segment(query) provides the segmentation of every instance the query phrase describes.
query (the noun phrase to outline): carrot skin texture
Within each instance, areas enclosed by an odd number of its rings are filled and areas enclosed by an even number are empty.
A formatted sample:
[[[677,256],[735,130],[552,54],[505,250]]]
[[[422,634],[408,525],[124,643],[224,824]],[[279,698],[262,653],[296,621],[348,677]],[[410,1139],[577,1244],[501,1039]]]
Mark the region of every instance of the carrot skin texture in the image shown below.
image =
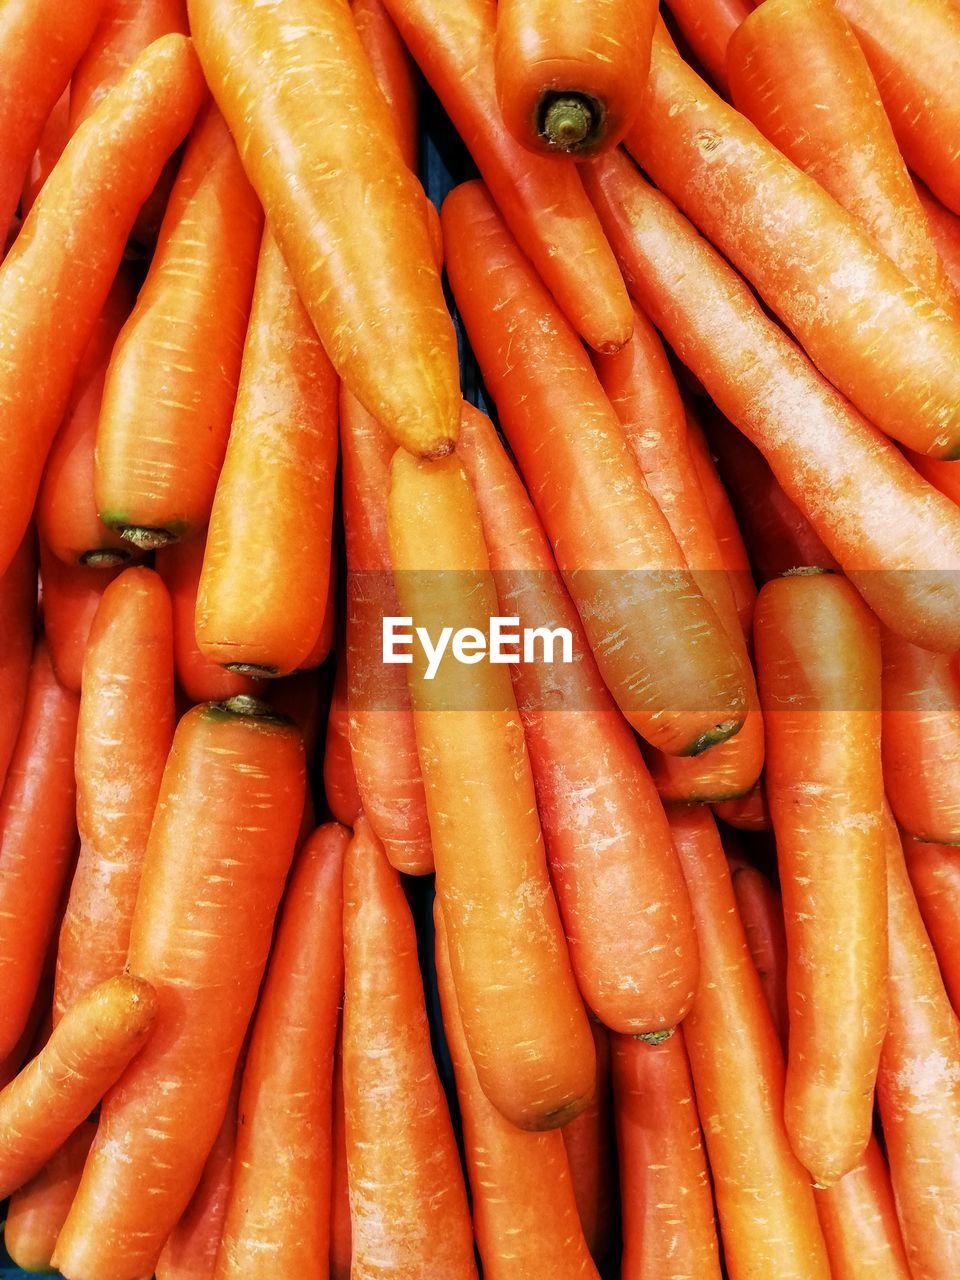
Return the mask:
[[[28,214],[39,192],[59,158],[69,138],[69,117],[70,85],[68,84],[52,109],[46,121],[27,171],[20,200],[20,214],[22,220]]]
[[[955,291],[960,292],[960,221],[955,213],[948,209],[935,198],[926,186],[914,178],[914,186],[917,196],[924,211],[930,236],[935,244],[945,271]]]
[[[830,1261],[832,1280],[911,1280],[912,1275],[905,1252],[886,1163],[876,1138],[871,1137],[862,1162],[832,1187],[815,1189],[817,1207]]]
[[[51,1260],[56,1241],[79,1183],[83,1166],[96,1131],[96,1123],[85,1119],[35,1176],[12,1196],[8,1205],[3,1237],[6,1250],[16,1265],[27,1271],[44,1272],[51,1270]]]
[[[37,600],[37,562],[36,541],[32,528],[27,531],[8,569],[0,577],[0,618],[2,622],[2,649],[0,653],[0,792],[3,787],[14,751],[26,696],[34,639],[34,631]]]
[[[732,35],[751,12],[752,0],[667,0],[667,6],[677,23],[684,37],[718,89],[725,90],[727,86],[727,48]]]
[[[410,170],[416,173],[418,158],[418,75],[410,55],[382,0],[351,0],[351,13],[361,43],[369,61],[379,88],[388,105],[394,123],[398,143],[405,162]]]
[[[439,457],[454,447],[459,411],[459,383],[455,334],[444,301],[423,211],[420,187],[404,163],[390,115],[343,0],[279,0],[251,7],[238,0],[189,0],[191,28],[206,75],[307,310],[333,364],[346,385],[398,442],[420,454]],[[321,84],[311,74],[318,64],[327,68]],[[272,49],[268,66],[259,53],[264,46]]]
[[[399,878],[362,814],[346,853],[343,882],[345,977],[342,1050],[346,1145],[352,1234],[352,1280],[370,1280],[388,1275],[394,1280],[476,1280],[471,1221],[452,1126],[431,1050],[413,922]]]
[[[518,616],[520,628],[565,627],[574,638],[572,664],[513,664],[511,674],[530,759],[550,872],[579,989],[595,1016],[616,1031],[637,1033],[673,1027],[689,1010],[697,984],[696,940],[688,896],[663,811],[635,739],[605,689],[576,612],[565,591],[548,544],[522,484],[486,417],[465,405],[458,449],[477,501],[502,616]]]
[[[750,865],[731,867],[731,879],[739,914],[752,958],[781,1043],[786,1051],[789,1017],[787,1001],[787,946],[781,898],[775,887],[761,871]]]
[[[627,719],[651,744],[671,754],[695,754],[737,732],[746,714],[745,674],[711,607],[692,578],[676,540],[649,491],[619,423],[579,342],[502,222],[481,183],[465,183],[448,196],[441,211],[449,278],[487,385],[497,404],[502,422],[605,681]]]
[[[5,425],[0,433],[0,446],[18,485],[5,487],[0,504],[0,571],[6,567],[26,528],[50,445],[65,409],[73,379],[115,276],[133,219],[168,156],[187,132],[203,93],[201,72],[189,40],[171,35],[145,51],[107,99],[72,138],[45,185],[0,270],[0,341],[6,354],[0,370],[0,401]],[[23,368],[31,368],[34,376],[24,380]]]
[[[955,1011],[960,1005],[960,946],[958,930],[960,915],[960,856],[954,848],[906,839],[903,844],[908,873],[926,930],[935,953],[946,990]]]
[[[103,1103],[98,1133],[73,1206],[57,1245],[54,1264],[72,1279],[135,1280],[153,1268],[165,1242],[190,1199],[221,1124],[239,1051],[266,963],[275,913],[292,857],[303,804],[305,782],[302,740],[294,725],[271,717],[262,705],[243,698],[235,704],[208,704],[194,708],[180,720],[166,767],[144,865],[131,931],[128,967],[157,988],[159,1011],[152,1040]]]
[[[692,898],[700,940],[702,976],[695,1005],[682,1026],[709,1157],[727,1267],[732,1280],[831,1280],[809,1178],[790,1147],[783,1119],[784,1068],[780,1046],[738,915],[727,865],[712,817],[704,810],[688,806],[670,810],[671,827]]]
[[[351,827],[363,808],[354,770],[350,741],[346,689],[346,665],[342,659],[338,660],[337,671],[328,714],[324,747],[323,775],[325,796],[331,813],[338,822]]]
[[[59,936],[54,1001],[54,1024],[85,991],[124,969],[141,870],[174,727],[173,633],[171,603],[163,582],[153,570],[136,567],[125,571],[106,588],[95,616],[84,661],[75,760],[80,851]]]
[[[612,1253],[617,1241],[619,1222],[619,1190],[617,1177],[611,1070],[611,1035],[603,1025],[591,1020],[597,1061],[597,1085],[594,1097],[582,1112],[561,1129],[582,1230],[592,1257],[598,1265]]]
[[[333,1153],[330,1222],[330,1280],[350,1280],[352,1249],[352,1236],[350,1214],[345,1123],[345,1110],[342,1063],[342,1019],[338,1036],[334,1066],[332,1135]]]
[[[565,158],[533,155],[511,135],[502,119],[495,95],[495,60],[496,0],[464,0],[453,6],[438,0],[384,0],[398,29],[461,136],[509,227],[575,330],[597,351],[616,351],[630,337],[632,320],[630,305],[619,270],[584,193],[576,167]]]
[[[72,132],[87,118],[120,79],[137,56],[155,40],[172,33],[189,34],[184,0],[105,0],[99,23],[71,79],[70,123]]]

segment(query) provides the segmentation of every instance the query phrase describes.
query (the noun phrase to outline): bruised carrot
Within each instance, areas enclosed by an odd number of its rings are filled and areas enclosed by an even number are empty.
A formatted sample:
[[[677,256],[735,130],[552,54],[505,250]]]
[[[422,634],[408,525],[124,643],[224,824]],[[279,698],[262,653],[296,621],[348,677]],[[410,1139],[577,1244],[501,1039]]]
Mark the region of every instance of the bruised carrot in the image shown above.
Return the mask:
[[[750,831],[770,831],[771,824],[764,786],[762,780],[743,797],[713,805],[713,811],[724,823],[736,829]]]
[[[832,1280],[911,1280],[912,1275],[905,1252],[885,1159],[875,1138],[871,1137],[861,1164],[832,1187],[815,1189],[819,1217],[827,1247]]]
[[[650,493],[620,425],[579,342],[495,210],[483,185],[475,182],[461,185],[445,200],[442,215],[449,278],[486,383],[497,404],[503,426],[581,618],[603,678],[627,719],[651,744],[671,754],[696,754],[738,732],[746,713],[745,671],[685,563],[678,543]]]
[[[696,943],[689,903],[665,818],[634,738],[603,685],[574,606],[564,590],[551,551],[522,484],[485,416],[465,405],[458,451],[475,493],[502,617],[517,617],[520,629],[567,630],[573,639],[571,662],[518,662],[510,668],[529,755],[551,877],[565,929],[570,957],[581,993],[597,1017],[616,1030],[633,1033],[672,1027],[689,1009],[697,984]]]
[[[613,1072],[624,1227],[623,1280],[652,1280],[666,1274],[720,1280],[721,1273],[711,1185],[682,1029],[677,1028],[664,1037],[638,1038],[616,1036],[613,1043]]]
[[[750,952],[781,1043],[786,1049],[788,1026],[787,987],[787,947],[782,904],[779,893],[762,871],[748,864],[731,867],[731,879],[738,910]]]
[[[67,1274],[129,1280],[152,1271],[165,1242],[192,1195],[225,1114],[234,1069],[265,966],[276,910],[293,853],[306,785],[300,732],[254,699],[243,697],[193,708],[179,722],[165,772],[147,850],[132,926],[127,967],[156,986],[160,1006],[153,1038],[103,1103],[98,1132],[75,1200],[56,1247],[54,1265]]]
[[[78,1186],[84,1164],[96,1131],[96,1123],[85,1119],[37,1174],[12,1196],[8,1205],[3,1234],[4,1246],[16,1265],[27,1271],[48,1272],[51,1268],[51,1260],[56,1241]]]
[[[107,372],[96,442],[95,495],[100,518],[136,547],[149,551],[204,527],[208,520],[229,433],[254,282],[263,217],[225,124],[216,107],[208,106],[193,130],[171,195],[147,278],[116,344]]]
[[[57,919],[58,907],[76,845],[75,790],[73,760],[79,699],[56,680],[46,644],[41,638],[34,649],[21,724],[0,801],[0,1062],[11,1053],[27,1024],[42,975],[45,958]]]
[[[576,168],[565,158],[533,155],[511,135],[502,118],[496,99],[494,54],[497,10],[495,0],[461,0],[453,6],[442,0],[384,0],[405,41],[454,124],[512,232],[574,329],[597,351],[616,351],[629,338],[632,320],[630,306],[620,273],[585,194]]]
[[[55,1023],[85,991],[124,969],[140,875],[174,726],[172,609],[166,587],[153,570],[132,567],[109,585],[103,595],[92,626],[84,661],[76,748],[77,822],[80,838],[80,852],[59,937],[54,1005]]]
[[[418,89],[417,73],[410,56],[382,0],[351,0],[351,11],[360,41],[370,63],[377,83],[388,105],[402,155],[409,169],[416,173],[419,146],[417,133],[418,117],[417,105]]]
[[[611,1035],[602,1024],[591,1020],[597,1063],[597,1084],[593,1099],[581,1113],[561,1129],[581,1227],[591,1255],[598,1265],[612,1253],[617,1241],[619,1210],[611,1073]]]
[[[81,686],[83,662],[92,624],[104,592],[122,570],[123,565],[98,569],[64,563],[41,543],[39,551],[43,625],[52,664],[58,680],[68,689],[79,695]]]
[[[874,611],[893,629],[925,647],[951,653],[960,647],[960,586],[955,569],[960,560],[960,511],[917,476],[906,460],[817,373],[800,350],[764,312],[745,284],[666,199],[645,183],[627,157],[613,153],[584,166],[586,182],[637,299],[681,359],[701,380],[721,411],[761,449],[787,495],[796,503]],[[753,352],[751,362],[744,362],[743,351]]]
[[[154,41],[168,34],[188,32],[184,0],[105,0],[98,25],[72,77],[70,111],[72,131],[95,110],[141,52]]]
[[[397,872],[391,866],[365,818],[361,815],[346,853],[343,883],[345,984],[342,1045],[346,1144],[352,1235],[351,1280],[392,1279],[476,1280],[471,1223],[456,1145],[445,1098],[432,1055],[413,922]],[[326,1256],[315,1259],[319,1268],[326,1264]]]
[[[725,90],[727,85],[727,50],[731,37],[752,10],[752,0],[667,0],[667,6],[689,46],[718,89]]]
[[[341,658],[338,664],[328,716],[324,749],[323,774],[325,795],[330,812],[338,822],[350,827],[363,809],[355,775],[350,742],[346,690],[346,665]]]
[[[702,979],[694,1005],[682,1027],[713,1178],[725,1258],[730,1274],[740,1280],[830,1280],[830,1273],[809,1179],[790,1147],[783,1119],[784,1073],[781,1049],[737,912],[730,876],[713,819],[707,811],[689,806],[670,810],[671,827],[692,898],[701,948]]]
[[[352,1237],[350,1215],[345,1124],[345,1110],[342,1065],[342,1020],[338,1036],[334,1063],[332,1141],[333,1149],[330,1222],[330,1280],[350,1280],[352,1249]]]
[[[70,87],[68,84],[48,116],[27,171],[20,200],[21,215],[26,217],[33,205],[39,192],[59,158],[69,138]]]
[[[32,528],[27,531],[9,567],[0,577],[0,611],[2,643],[0,650],[0,792],[3,787],[14,751],[25,701],[34,640],[34,629],[37,599],[37,560],[35,536]]]
[[[0,404],[3,408],[0,448],[18,484],[4,486],[0,502],[0,573],[6,567],[22,537],[32,509],[46,456],[67,404],[74,376],[114,279],[132,222],[168,156],[185,134],[202,98],[202,77],[190,42],[181,36],[168,36],[146,50],[65,148],[0,269],[0,342],[6,355],[0,370]]]
[[[927,933],[936,955],[943,981],[955,1011],[960,1007],[960,856],[954,848],[907,839],[903,845],[908,873]]]

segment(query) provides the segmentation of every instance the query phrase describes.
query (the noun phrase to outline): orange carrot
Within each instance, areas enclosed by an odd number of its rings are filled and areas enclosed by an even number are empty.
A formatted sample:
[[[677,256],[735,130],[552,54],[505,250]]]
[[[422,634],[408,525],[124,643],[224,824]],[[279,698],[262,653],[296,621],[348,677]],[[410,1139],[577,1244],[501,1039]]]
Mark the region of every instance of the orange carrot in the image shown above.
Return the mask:
[[[908,872],[926,930],[936,955],[943,981],[955,1011],[960,1007],[960,856],[955,849],[907,839],[903,845]]]
[[[152,1270],[167,1238],[189,1202],[223,1119],[236,1061],[265,967],[276,909],[292,856],[303,804],[304,762],[300,732],[252,698],[243,697],[193,708],[179,722],[165,772],[146,856],[131,932],[128,968],[158,988],[159,1010],[154,1037],[103,1103],[98,1133],[75,1200],[57,1245],[53,1263],[67,1275],[132,1280]]]
[[[960,293],[960,219],[937,200],[924,185],[914,180],[915,191],[926,216],[929,233],[935,245],[945,271],[954,289]]]
[[[750,831],[770,831],[771,827],[769,812],[762,780],[747,795],[738,799],[723,802],[713,806],[713,811],[725,824],[736,829]]]
[[[689,903],[665,818],[633,735],[609,697],[530,501],[491,424],[482,414],[465,407],[458,449],[476,496],[502,616],[518,618],[520,628],[566,629],[573,638],[571,663],[522,662],[510,667],[530,759],[550,870],[580,991],[597,1017],[618,1031],[638,1033],[672,1026],[688,1012],[697,984],[696,943]]]
[[[403,158],[409,168],[416,173],[418,157],[418,77],[410,56],[382,0],[351,0],[351,11],[360,41],[370,63],[377,83],[387,103]]]
[[[312,670],[295,673],[283,679],[271,683],[268,687],[271,705],[277,713],[293,720],[300,730],[304,741],[305,755],[308,761],[313,759],[325,720],[328,707],[329,682],[323,670]]]
[[[912,1274],[907,1260],[885,1159],[875,1138],[871,1137],[862,1163],[832,1187],[815,1189],[818,1213],[828,1251],[832,1280],[911,1280]]]
[[[15,748],[25,701],[34,639],[34,628],[37,599],[37,566],[36,541],[33,530],[29,528],[7,571],[0,576],[0,618],[2,622],[2,654],[0,658],[0,792],[3,787]]]
[[[130,568],[106,588],[94,620],[84,661],[75,760],[80,852],[59,937],[54,1007],[55,1023],[85,991],[124,969],[141,870],[174,727],[172,612],[169,597],[161,579],[149,568]]]
[[[920,480],[898,450],[866,422],[812,367],[803,354],[763,311],[745,284],[667,200],[643,181],[626,156],[613,153],[583,166],[588,186],[635,295],[682,361],[698,376],[722,412],[760,448],[785,492],[799,507],[875,612],[893,629],[925,647],[951,653],[960,648],[960,511]],[[755,354],[745,363],[744,350]]]
[[[752,0],[666,0],[668,8],[688,44],[718,89],[727,90],[727,49],[732,36],[751,11]]]
[[[611,1036],[605,1027],[595,1021],[591,1022],[597,1061],[597,1085],[593,1099],[581,1113],[561,1129],[581,1227],[592,1257],[599,1264],[611,1254],[617,1242],[619,1206],[611,1077]]]
[[[349,731],[346,691],[347,674],[345,662],[341,659],[338,663],[327,723],[323,767],[324,790],[330,812],[338,822],[350,827],[363,809],[353,765]]]
[[[345,976],[342,1052],[346,1142],[352,1236],[351,1280],[410,1280],[430,1276],[452,1280],[476,1280],[471,1223],[456,1145],[445,1098],[432,1056],[413,922],[400,881],[365,818],[361,815],[346,854],[343,884]],[[315,1259],[318,1267],[325,1265],[326,1257]]]
[[[8,1206],[3,1238],[6,1250],[16,1265],[27,1271],[50,1272],[54,1247],[79,1183],[83,1166],[96,1131],[96,1123],[85,1119],[34,1177],[12,1196]]]
[[[446,198],[442,213],[449,278],[486,383],[496,401],[503,426],[581,618],[603,678],[627,719],[651,744],[672,754],[696,754],[736,733],[746,714],[745,671],[686,565],[677,541],[650,493],[618,421],[581,346],[498,215],[481,183],[465,183]]]
[[[332,1136],[333,1152],[330,1223],[330,1280],[350,1280],[352,1240],[349,1200],[342,1061],[342,1021],[338,1034],[334,1067]]]
[[[35,202],[36,198],[61,155],[69,137],[70,86],[68,84],[48,116],[27,172],[20,200],[21,215],[25,218]]]
[[[752,958],[781,1043],[786,1050],[788,1026],[787,986],[787,946],[782,902],[779,893],[762,871],[747,863],[731,867],[731,880],[740,918]]]
[[[43,624],[52,664],[58,680],[65,688],[80,694],[83,663],[92,624],[104,592],[122,570],[122,565],[100,569],[66,564],[41,544],[39,550]]]
[[[10,475],[17,475],[17,484],[4,486],[0,502],[0,573],[7,566],[26,528],[49,447],[66,407],[74,377],[114,278],[132,222],[167,157],[183,137],[197,109],[202,92],[202,78],[192,47],[183,36],[169,36],[148,48],[68,144],[0,269],[0,343],[5,355],[0,371],[0,404],[4,410],[0,444]]]
[[[95,110],[140,53],[154,41],[170,33],[188,33],[184,0],[105,0],[99,23],[77,66],[71,82],[71,132]]]

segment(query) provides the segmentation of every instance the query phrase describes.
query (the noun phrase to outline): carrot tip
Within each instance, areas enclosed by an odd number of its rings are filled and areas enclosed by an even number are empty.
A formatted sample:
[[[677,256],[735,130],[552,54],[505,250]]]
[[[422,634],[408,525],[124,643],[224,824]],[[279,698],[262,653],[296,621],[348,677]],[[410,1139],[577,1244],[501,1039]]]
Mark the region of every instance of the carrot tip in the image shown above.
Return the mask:
[[[225,700],[207,703],[205,709],[207,715],[215,716],[255,718],[283,724],[292,722],[285,716],[278,712],[269,704],[249,694],[237,694]]]
[[[832,573],[832,570],[815,566],[798,566],[785,570],[783,574],[784,577],[795,576],[814,576]]]
[[[721,744],[736,734],[742,726],[742,718],[719,723],[711,729],[702,734],[682,755],[690,757],[698,756],[713,747]]]
[[[281,673],[278,667],[264,664],[248,663],[223,663],[225,670],[235,673],[249,676],[256,679],[277,677]]]
[[[97,568],[107,568],[114,567],[127,562],[133,557],[131,552],[121,548],[114,549],[101,549],[84,552],[79,558],[79,564],[86,567]]]
[[[673,1036],[677,1028],[674,1027],[664,1029],[636,1034],[633,1038],[639,1041],[652,1046],[659,1045]]]
[[[601,113],[597,102],[580,93],[546,94],[540,108],[539,130],[542,137],[552,146],[567,152],[584,152],[597,140]]]
[[[119,529],[122,538],[131,543],[140,550],[145,551],[156,550],[164,547],[177,540],[175,535],[166,529],[158,529],[132,526]]]
[[[426,452],[421,455],[424,459],[429,461],[438,460],[448,456],[453,453],[456,447],[456,441],[451,439],[441,441],[432,449]]]

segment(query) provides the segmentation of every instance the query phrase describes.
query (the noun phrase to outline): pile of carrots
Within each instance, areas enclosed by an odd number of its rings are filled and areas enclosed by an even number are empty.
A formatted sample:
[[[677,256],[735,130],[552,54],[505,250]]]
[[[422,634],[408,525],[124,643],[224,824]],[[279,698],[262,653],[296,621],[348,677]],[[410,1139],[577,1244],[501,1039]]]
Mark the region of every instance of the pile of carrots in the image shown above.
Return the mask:
[[[0,1182],[6,1251],[19,1267],[85,1280],[855,1280],[956,1280],[960,1273],[960,113],[960,4],[939,0],[649,0],[4,0],[0,15],[0,745]],[[479,172],[434,207],[417,177],[426,84]],[[480,651],[493,619],[570,640],[568,655],[494,663]],[[384,660],[385,620],[468,639],[434,665],[420,639],[400,664]],[[461,371],[477,368],[497,422],[462,397]]]

